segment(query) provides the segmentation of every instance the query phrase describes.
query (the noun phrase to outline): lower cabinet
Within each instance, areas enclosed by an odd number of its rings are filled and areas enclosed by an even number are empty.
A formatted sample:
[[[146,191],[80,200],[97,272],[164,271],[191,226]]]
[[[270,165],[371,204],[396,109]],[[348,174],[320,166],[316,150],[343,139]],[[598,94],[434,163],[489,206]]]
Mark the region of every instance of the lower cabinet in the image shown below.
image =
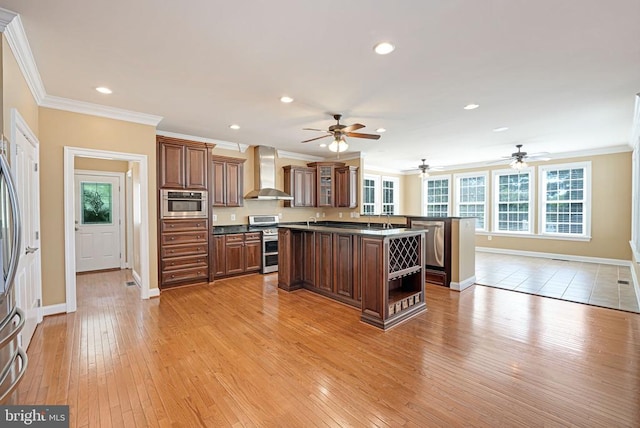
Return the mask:
[[[180,220],[160,220],[160,288],[203,282],[208,282],[209,278],[208,229],[208,219],[182,219]]]
[[[221,235],[214,235],[213,240],[212,275],[217,278],[245,274],[259,271],[262,266],[262,256],[261,232],[248,232],[244,233]]]

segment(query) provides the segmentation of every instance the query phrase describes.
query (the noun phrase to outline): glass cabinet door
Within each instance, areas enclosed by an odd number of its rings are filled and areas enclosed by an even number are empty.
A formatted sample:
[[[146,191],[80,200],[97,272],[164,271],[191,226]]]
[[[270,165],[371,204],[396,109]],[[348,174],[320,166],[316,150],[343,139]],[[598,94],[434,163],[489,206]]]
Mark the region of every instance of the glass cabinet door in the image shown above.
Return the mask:
[[[318,206],[333,206],[333,166],[319,166],[318,169]]]

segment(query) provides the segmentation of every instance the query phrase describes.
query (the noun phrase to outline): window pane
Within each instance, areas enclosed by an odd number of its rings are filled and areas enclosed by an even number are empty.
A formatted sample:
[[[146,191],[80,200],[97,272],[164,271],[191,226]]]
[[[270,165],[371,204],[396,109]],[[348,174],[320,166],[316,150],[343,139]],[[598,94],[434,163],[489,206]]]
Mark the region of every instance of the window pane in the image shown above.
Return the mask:
[[[112,224],[112,185],[109,183],[98,183],[82,182],[81,186],[82,224]]]
[[[585,168],[582,167],[578,168],[567,168],[552,170],[547,170],[543,176],[545,192],[542,195],[547,199],[544,201],[545,211],[543,218],[545,232],[551,233],[582,234],[584,230],[585,215],[584,211],[585,185]],[[550,203],[554,201],[563,201],[560,203]]]

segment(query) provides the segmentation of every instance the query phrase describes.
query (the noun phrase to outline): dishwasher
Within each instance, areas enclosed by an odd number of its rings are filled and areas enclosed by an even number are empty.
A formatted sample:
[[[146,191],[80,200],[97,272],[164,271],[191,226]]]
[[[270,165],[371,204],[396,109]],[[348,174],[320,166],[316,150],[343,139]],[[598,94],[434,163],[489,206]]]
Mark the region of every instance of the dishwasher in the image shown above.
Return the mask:
[[[425,233],[426,253],[426,265],[431,267],[444,268],[445,256],[445,222],[443,221],[425,220],[411,221],[411,227],[414,228],[424,229]]]

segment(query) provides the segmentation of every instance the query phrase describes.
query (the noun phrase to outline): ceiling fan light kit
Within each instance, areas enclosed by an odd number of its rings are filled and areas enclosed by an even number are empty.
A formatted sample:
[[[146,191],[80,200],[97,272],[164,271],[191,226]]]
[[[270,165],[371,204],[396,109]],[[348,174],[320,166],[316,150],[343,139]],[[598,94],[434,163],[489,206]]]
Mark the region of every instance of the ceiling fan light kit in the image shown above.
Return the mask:
[[[380,135],[352,132],[365,127],[364,125],[357,123],[350,125],[346,125],[340,124],[341,114],[334,114],[333,117],[336,121],[336,124],[329,126],[328,130],[317,129],[313,128],[303,128],[303,130],[308,130],[324,132],[327,134],[326,135],[302,141],[302,143],[305,143],[321,139],[332,136],[335,140],[330,144],[328,146],[330,151],[339,153],[346,151],[349,147],[345,137],[349,137],[371,139],[376,140],[380,138]],[[322,147],[326,146],[326,144],[320,146]]]
[[[346,151],[349,147],[344,138],[340,138],[342,139],[337,139],[335,140],[328,146],[330,151],[334,152],[338,152],[340,153]]]
[[[419,165],[420,172],[419,175],[421,178],[425,178],[429,177],[428,168],[429,170],[429,165],[428,165],[425,163],[426,159],[421,159],[423,164]]]

